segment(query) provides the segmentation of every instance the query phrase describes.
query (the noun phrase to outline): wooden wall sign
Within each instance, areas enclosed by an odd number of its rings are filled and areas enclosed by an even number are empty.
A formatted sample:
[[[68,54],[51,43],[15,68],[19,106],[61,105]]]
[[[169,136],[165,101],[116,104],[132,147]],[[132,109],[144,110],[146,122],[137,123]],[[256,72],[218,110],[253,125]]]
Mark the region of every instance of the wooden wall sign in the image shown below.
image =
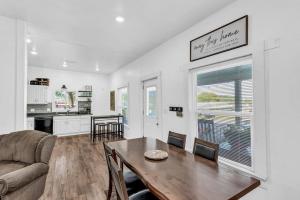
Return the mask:
[[[115,91],[110,91],[110,109],[111,111],[115,111]]]
[[[248,14],[247,16],[242,17],[223,26],[210,32],[195,39],[190,42],[190,62],[194,61],[214,55],[231,50],[244,46],[248,45]]]

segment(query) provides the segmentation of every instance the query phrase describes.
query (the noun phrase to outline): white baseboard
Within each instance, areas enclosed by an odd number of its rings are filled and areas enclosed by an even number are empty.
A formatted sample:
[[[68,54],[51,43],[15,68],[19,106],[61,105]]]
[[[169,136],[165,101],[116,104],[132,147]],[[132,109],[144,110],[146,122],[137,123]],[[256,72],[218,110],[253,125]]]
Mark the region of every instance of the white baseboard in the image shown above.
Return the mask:
[[[84,132],[82,133],[75,133],[61,134],[53,134],[56,135],[57,137],[61,137],[74,136],[79,135],[90,134],[90,132]]]

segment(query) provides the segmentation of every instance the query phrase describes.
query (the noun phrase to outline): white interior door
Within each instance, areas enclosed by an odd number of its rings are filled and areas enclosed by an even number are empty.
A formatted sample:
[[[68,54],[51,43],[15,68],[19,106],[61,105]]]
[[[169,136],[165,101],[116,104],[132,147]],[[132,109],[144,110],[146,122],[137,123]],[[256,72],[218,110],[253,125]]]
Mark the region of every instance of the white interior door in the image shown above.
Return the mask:
[[[159,83],[157,78],[154,79],[143,81],[143,127],[144,137],[150,137],[154,138],[161,139],[161,130],[160,117],[161,111],[160,90]]]

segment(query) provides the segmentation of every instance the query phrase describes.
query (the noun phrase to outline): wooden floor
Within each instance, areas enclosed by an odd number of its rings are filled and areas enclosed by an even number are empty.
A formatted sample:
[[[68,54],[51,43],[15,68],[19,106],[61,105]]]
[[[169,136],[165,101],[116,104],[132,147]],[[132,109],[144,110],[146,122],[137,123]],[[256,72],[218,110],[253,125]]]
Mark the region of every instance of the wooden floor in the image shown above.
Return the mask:
[[[58,138],[51,157],[50,164],[50,168],[46,183],[44,195],[39,199],[42,200],[105,200],[106,196],[103,190],[107,190],[108,181],[107,168],[103,147],[101,142],[97,142],[96,144],[91,144],[88,135],[76,136],[62,137]]]

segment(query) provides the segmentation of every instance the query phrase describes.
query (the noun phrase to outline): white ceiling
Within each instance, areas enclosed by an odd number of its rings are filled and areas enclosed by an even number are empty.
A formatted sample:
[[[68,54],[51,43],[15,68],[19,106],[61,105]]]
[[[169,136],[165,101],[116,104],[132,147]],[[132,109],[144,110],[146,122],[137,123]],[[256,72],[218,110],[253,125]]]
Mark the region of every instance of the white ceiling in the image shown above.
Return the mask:
[[[235,0],[126,0],[20,0],[0,0],[0,15],[21,19],[28,22],[28,33],[33,41],[29,47],[36,46],[38,53],[37,57],[29,54],[28,61],[29,65],[62,69],[61,65],[64,60],[71,61],[66,69],[70,70],[90,72],[95,72],[97,62],[102,73],[110,73],[130,62],[177,34],[185,30],[219,9],[234,1]],[[120,24],[115,21],[115,17],[120,15],[125,17],[125,22]]]

